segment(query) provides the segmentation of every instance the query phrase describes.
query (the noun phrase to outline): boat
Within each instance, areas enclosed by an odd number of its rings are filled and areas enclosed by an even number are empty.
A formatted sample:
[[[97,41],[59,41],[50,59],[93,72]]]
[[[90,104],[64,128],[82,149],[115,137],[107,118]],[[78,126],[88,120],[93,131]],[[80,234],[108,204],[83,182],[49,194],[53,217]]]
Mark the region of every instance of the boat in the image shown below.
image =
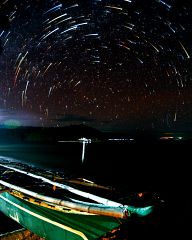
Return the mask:
[[[134,216],[140,218],[144,218],[150,215],[153,211],[154,205],[140,206],[136,206],[126,203],[128,197],[123,198],[121,193],[112,187],[99,184],[83,178],[75,178],[63,176],[62,172],[57,172],[49,170],[39,169],[14,160],[6,157],[0,157],[0,211],[17,222],[25,228],[45,239],[52,240],[79,240],[110,239],[106,237],[113,233],[113,237],[123,223],[131,220]],[[144,193],[139,193],[140,198]]]

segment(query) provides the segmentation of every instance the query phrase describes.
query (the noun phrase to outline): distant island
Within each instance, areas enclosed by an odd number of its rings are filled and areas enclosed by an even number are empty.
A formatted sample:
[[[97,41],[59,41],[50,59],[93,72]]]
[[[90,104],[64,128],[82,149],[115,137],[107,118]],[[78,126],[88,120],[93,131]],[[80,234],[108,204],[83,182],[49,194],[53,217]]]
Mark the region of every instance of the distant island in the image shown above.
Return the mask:
[[[72,125],[64,127],[28,127],[6,128],[0,128],[0,143],[23,143],[32,142],[39,143],[37,142],[52,143],[64,140],[77,140],[80,138],[84,137],[94,139],[102,139],[106,136],[105,135],[104,133],[94,128],[84,125],[80,124],[82,125]]]
[[[0,128],[0,144],[33,143],[55,143],[59,141],[76,140],[83,138],[91,139],[97,141],[103,141],[111,139],[111,140],[116,139],[116,140],[120,139],[125,140],[135,140],[139,142],[152,142],[158,139],[173,139],[181,140],[184,139],[192,139],[192,132],[179,132],[147,131],[135,130],[122,132],[107,132],[101,131],[97,129],[83,124],[78,125],[71,125],[63,127],[28,127],[6,128]]]

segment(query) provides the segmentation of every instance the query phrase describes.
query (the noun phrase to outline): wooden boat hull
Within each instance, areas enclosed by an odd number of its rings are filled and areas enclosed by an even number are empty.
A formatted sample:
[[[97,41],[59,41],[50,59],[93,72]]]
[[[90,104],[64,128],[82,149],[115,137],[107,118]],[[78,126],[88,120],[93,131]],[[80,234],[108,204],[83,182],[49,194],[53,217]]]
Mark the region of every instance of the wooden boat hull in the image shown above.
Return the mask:
[[[4,214],[13,219],[26,228],[31,230],[34,233],[48,240],[78,240],[82,239],[87,240],[97,239],[107,233],[116,228],[121,224],[123,220],[118,219],[111,217],[92,214],[81,212],[74,212],[67,209],[62,212],[39,206],[16,197],[12,195],[8,192],[0,193],[0,209]]]

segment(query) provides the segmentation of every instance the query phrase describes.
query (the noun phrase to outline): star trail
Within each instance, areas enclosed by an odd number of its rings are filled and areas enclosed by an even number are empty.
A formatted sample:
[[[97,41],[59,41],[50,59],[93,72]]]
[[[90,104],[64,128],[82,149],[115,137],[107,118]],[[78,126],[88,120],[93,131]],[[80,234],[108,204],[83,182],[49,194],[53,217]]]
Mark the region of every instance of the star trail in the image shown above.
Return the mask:
[[[169,128],[184,129],[189,127],[192,119],[192,63],[191,59],[192,55],[192,2],[183,0],[55,0],[0,0],[0,19],[7,17],[9,21],[8,26],[0,25],[0,37],[2,52],[0,56],[0,125],[10,119],[20,120],[21,125],[62,126],[77,123],[83,123],[102,129],[122,129]]]

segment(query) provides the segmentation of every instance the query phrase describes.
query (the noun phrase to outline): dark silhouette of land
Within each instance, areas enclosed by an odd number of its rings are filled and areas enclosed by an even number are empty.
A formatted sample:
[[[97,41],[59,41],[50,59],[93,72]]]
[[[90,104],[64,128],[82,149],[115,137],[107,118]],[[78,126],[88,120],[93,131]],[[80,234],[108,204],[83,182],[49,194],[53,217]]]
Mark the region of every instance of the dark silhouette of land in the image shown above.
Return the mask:
[[[0,144],[7,143],[27,143],[32,142],[36,143],[40,142],[49,143],[47,142],[53,143],[58,141],[67,140],[77,140],[84,137],[85,138],[92,139],[93,141],[120,140],[130,141],[133,140],[137,142],[137,143],[146,144],[148,143],[151,144],[159,142],[161,136],[167,136],[167,140],[169,141],[160,141],[163,143],[174,143],[179,142],[179,144],[188,142],[188,143],[192,141],[192,132],[182,132],[172,131],[171,135],[165,135],[165,131],[145,130],[147,131],[137,130],[115,131],[117,132],[109,131],[107,132],[98,130],[98,129],[82,124],[78,125],[71,125],[64,127],[26,127],[8,128],[0,127]],[[177,140],[183,140],[181,141],[175,141]]]

